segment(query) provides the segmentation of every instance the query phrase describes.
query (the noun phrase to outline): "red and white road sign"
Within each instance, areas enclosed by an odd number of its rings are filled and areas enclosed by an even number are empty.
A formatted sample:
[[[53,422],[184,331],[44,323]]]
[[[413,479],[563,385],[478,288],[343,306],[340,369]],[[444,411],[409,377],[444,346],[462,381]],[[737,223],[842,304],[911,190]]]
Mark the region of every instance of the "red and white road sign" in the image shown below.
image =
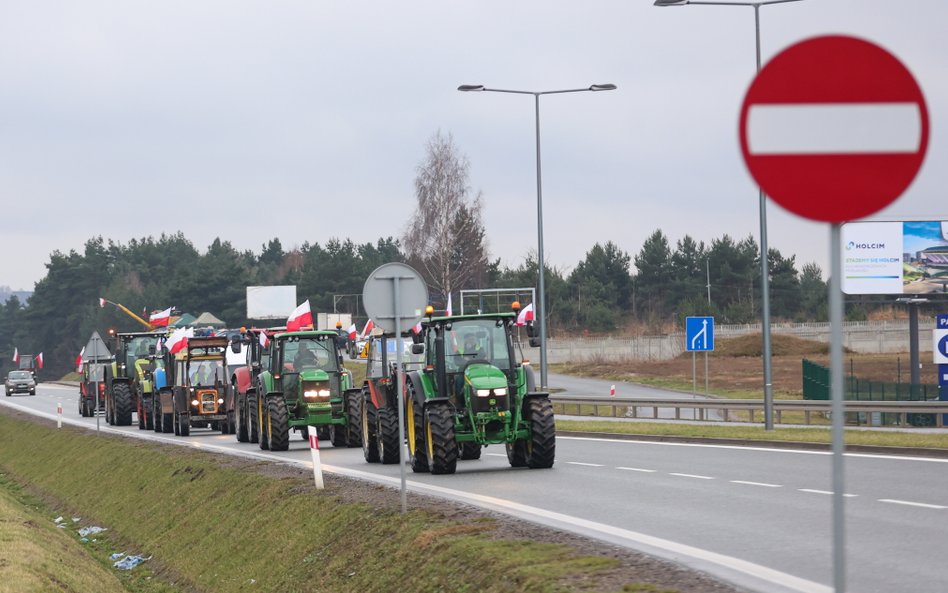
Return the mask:
[[[823,36],[799,42],[778,54],[759,72],[746,94],[740,116],[740,140],[744,159],[751,173],[765,193],[783,207],[803,217],[830,222],[840,222],[861,218],[884,208],[902,194],[921,167],[928,145],[929,125],[927,109],[921,89],[908,69],[893,54],[873,43],[848,36]]]

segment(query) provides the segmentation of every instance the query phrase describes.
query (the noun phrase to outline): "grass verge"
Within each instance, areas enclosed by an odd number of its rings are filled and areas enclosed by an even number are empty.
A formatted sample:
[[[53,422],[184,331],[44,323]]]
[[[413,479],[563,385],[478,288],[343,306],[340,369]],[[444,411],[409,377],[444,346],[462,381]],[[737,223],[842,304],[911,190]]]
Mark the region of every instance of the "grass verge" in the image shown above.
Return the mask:
[[[600,421],[588,421],[556,419],[557,429],[565,431],[599,432],[609,434],[663,436],[678,436],[682,437],[740,439],[751,441],[769,441],[823,443],[831,443],[831,431],[827,428],[781,428],[769,432],[758,426],[725,426],[704,424]],[[948,434],[845,430],[845,442],[849,444],[902,447],[948,449]]]
[[[116,546],[131,546],[154,559],[147,562],[160,579],[175,583],[177,589],[209,592],[383,592],[398,591],[507,592],[511,591],[560,592],[599,590],[596,583],[618,565],[614,558],[579,554],[569,546],[505,538],[494,519],[452,519],[435,511],[415,510],[403,516],[396,510],[340,500],[348,481],[329,476],[326,490],[316,492],[303,472],[297,477],[279,479],[246,470],[247,462],[220,459],[205,453],[102,437],[73,428],[58,430],[0,414],[0,468],[10,478],[55,501],[62,515],[76,514],[109,528]],[[607,590],[639,585],[623,575],[622,584],[612,583]],[[11,545],[22,550],[29,542],[18,536]]]

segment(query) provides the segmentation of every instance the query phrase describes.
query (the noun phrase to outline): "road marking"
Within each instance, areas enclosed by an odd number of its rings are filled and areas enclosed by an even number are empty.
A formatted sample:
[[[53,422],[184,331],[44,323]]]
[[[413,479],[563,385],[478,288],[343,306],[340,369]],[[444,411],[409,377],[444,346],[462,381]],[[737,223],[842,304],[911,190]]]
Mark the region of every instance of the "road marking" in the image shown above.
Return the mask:
[[[638,468],[628,467],[616,467],[616,469],[621,470],[638,472],[649,473],[656,473],[658,470]]]
[[[488,456],[501,457],[506,458],[507,456],[506,454],[492,453],[487,453],[484,455]]]
[[[828,495],[832,495],[835,494],[831,491],[820,490],[814,489],[798,489],[798,491],[803,492],[819,494]],[[859,495],[846,493],[847,494],[843,494],[843,497],[850,498],[856,497]]]
[[[944,509],[948,509],[948,506],[937,505],[924,503],[913,502],[909,501],[905,501],[894,499],[878,499],[879,502],[895,504],[918,507],[922,508],[937,509],[939,510]]]
[[[567,464],[583,466],[590,467],[603,467],[603,465],[601,464],[586,463],[580,462],[566,462]]]
[[[706,480],[711,480],[715,479],[714,477],[699,475],[690,474],[682,473],[673,473],[673,472],[668,475],[681,477],[685,477],[690,478]]]
[[[778,488],[782,487],[782,485],[766,483],[762,483],[758,482],[737,480],[732,480],[729,482],[736,484],[748,485],[755,486],[773,488]]]

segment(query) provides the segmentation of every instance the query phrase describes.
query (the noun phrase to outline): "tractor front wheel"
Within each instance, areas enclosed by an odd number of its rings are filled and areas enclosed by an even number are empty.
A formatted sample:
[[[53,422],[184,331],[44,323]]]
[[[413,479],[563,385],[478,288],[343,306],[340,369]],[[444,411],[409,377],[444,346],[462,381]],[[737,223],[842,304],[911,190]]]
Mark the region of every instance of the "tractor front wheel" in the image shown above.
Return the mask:
[[[330,440],[333,446],[338,448],[347,447],[347,429],[345,426],[337,425],[332,425],[330,428]]]
[[[429,471],[429,461],[427,451],[427,446],[425,440],[424,418],[422,409],[415,405],[414,398],[408,395],[407,400],[406,422],[407,424],[407,437],[409,448],[410,462],[413,472],[420,473]]]
[[[257,431],[259,439],[259,448],[263,450],[269,450],[270,447],[269,442],[268,424],[269,420],[267,416],[267,409],[262,400],[258,400],[255,405],[257,424]]]
[[[506,443],[506,451],[509,463],[513,467],[527,467],[527,449],[525,440],[518,440],[512,443]]]
[[[393,464],[399,462],[399,452],[401,440],[399,434],[398,417],[396,411],[391,407],[384,407],[376,411],[377,421],[376,425],[377,427],[376,437],[377,441],[379,458],[383,464]]]
[[[248,420],[245,407],[238,404],[236,411],[236,438],[238,442],[248,442],[249,438],[248,425]]]
[[[482,451],[482,447],[479,443],[473,442],[464,442],[458,444],[459,448],[459,458],[462,460],[475,460],[480,459]]]
[[[268,398],[267,405],[267,431],[270,450],[275,451],[284,451],[288,450],[289,444],[289,416],[286,403],[282,396],[274,396]]]
[[[527,465],[533,469],[553,467],[555,454],[555,422],[552,404],[549,399],[544,397],[532,399],[528,401],[529,419],[531,431],[530,439],[527,445]]]
[[[427,449],[431,474],[454,474],[456,469],[458,454],[458,445],[455,438],[454,425],[454,419],[449,406],[441,404],[429,405],[426,411],[425,418]]]
[[[360,394],[363,399],[360,420],[362,436],[362,445],[364,457],[367,462],[376,463],[380,461],[378,432],[377,427],[377,423],[378,411],[373,402],[364,395]]]
[[[188,437],[190,433],[191,424],[190,419],[190,412],[185,412],[178,415],[179,421],[178,419],[180,436]]]
[[[245,408],[247,412],[248,434],[249,442],[254,443],[259,443],[259,419],[255,393],[248,393]]]

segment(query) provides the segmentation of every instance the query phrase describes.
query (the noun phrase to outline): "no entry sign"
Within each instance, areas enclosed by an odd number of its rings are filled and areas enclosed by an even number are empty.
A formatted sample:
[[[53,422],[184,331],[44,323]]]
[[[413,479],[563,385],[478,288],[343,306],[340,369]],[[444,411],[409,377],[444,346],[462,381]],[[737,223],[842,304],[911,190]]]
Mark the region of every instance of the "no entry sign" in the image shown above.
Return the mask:
[[[886,207],[909,186],[921,166],[927,148],[929,132],[928,114],[922,91],[907,68],[888,51],[870,42],[847,36],[825,36],[802,41],[782,51],[761,70],[746,93],[740,116],[741,149],[749,170],[764,192],[786,209],[806,218],[836,223],[864,217]]]

